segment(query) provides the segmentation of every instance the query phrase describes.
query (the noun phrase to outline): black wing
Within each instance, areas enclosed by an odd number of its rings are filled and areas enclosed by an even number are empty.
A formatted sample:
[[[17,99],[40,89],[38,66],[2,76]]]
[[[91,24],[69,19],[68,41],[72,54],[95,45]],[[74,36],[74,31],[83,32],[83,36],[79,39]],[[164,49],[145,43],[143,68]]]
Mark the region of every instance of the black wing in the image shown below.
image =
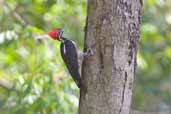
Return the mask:
[[[79,69],[78,60],[77,50],[73,42],[69,40],[64,40],[61,44],[61,55],[71,75],[74,80],[79,88],[80,88],[81,84],[81,78],[79,73]]]

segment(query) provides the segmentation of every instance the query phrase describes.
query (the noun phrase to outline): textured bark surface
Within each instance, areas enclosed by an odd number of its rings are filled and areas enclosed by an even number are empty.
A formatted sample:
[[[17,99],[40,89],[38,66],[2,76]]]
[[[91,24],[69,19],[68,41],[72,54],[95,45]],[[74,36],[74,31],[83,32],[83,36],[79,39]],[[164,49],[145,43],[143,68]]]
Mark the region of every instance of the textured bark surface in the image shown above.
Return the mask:
[[[136,57],[140,28],[140,19],[141,5],[140,0],[88,0],[88,13],[86,29],[86,37],[85,41],[86,47],[94,45],[92,48],[95,55],[88,57],[86,57],[83,62],[82,75],[82,81],[84,86],[81,90],[80,99],[79,110],[79,114],[129,114],[129,110],[131,102],[133,83],[135,73],[136,61]]]

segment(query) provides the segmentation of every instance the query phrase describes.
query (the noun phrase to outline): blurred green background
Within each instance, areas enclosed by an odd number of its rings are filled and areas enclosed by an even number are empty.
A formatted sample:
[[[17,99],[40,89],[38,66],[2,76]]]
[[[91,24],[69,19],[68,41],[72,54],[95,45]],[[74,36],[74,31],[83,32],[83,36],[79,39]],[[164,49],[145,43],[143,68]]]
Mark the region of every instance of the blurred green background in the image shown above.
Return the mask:
[[[0,15],[0,114],[77,114],[79,91],[65,67],[60,55],[59,48],[60,43],[52,41],[51,39],[41,40],[37,40],[35,36],[43,34],[54,28],[63,28],[65,31],[64,36],[74,40],[82,49],[83,45],[83,41],[86,11],[86,0],[0,0],[0,8],[1,6]],[[141,34],[138,57],[138,62],[137,75],[135,81],[132,108],[141,111],[165,111],[171,109],[171,0],[148,0],[144,2],[143,15],[141,29]]]

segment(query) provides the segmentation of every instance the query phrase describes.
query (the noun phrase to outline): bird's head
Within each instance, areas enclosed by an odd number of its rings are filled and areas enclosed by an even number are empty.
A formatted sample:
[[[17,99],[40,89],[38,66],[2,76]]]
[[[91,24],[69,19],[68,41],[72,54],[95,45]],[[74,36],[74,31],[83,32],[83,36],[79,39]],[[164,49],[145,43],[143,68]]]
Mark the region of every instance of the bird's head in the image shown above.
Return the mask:
[[[60,42],[63,32],[65,32],[61,29],[54,29],[49,32],[48,33],[49,36],[54,40],[59,40]]]

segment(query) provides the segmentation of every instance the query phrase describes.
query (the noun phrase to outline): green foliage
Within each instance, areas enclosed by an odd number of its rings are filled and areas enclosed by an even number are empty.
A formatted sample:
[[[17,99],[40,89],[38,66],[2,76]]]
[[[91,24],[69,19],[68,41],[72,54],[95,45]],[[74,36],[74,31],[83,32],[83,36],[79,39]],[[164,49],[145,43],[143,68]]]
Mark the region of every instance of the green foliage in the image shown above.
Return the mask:
[[[13,85],[9,90],[4,91],[4,88],[0,88],[4,92],[0,94],[4,94],[8,95],[0,98],[1,105],[2,103],[1,112],[9,114],[17,114],[22,112],[22,114],[43,113],[47,114],[48,113],[56,113],[60,112],[61,114],[66,113],[76,113],[77,106],[78,102],[78,90],[71,78],[67,76],[69,74],[65,70],[65,68],[60,56],[59,51],[59,43],[53,44],[49,41],[49,47],[45,47],[42,43],[36,42],[31,38],[27,39],[23,38],[6,42],[1,45],[1,55],[0,60],[2,61],[0,73],[1,75],[1,79],[5,79],[11,82],[8,83]],[[2,112],[6,110],[8,112]]]
[[[171,69],[170,71],[171,65],[171,60],[170,56],[171,52],[171,30],[170,32],[171,26],[171,19],[169,19],[171,16],[171,2],[168,0],[164,1],[164,0],[149,0],[145,2],[144,7],[142,23],[141,30],[141,34],[139,50],[138,57],[138,65],[136,83],[134,91],[133,104],[133,108],[149,111],[162,111],[166,110],[171,109],[171,95],[170,91],[171,83],[170,85],[171,79]]]
[[[52,0],[17,0],[15,1],[11,0],[7,0],[2,3],[3,10],[0,13],[0,25],[1,23],[0,34],[0,83],[2,83],[0,87],[0,114],[76,114],[78,106],[78,98],[79,96],[78,89],[69,74],[65,67],[60,55],[59,48],[59,42],[55,42],[49,39],[42,40],[40,41],[34,38],[36,35],[40,35],[45,33],[50,30],[57,27],[64,28],[65,31],[64,36],[71,38],[76,38],[72,40],[77,40],[81,47],[82,42],[83,38],[83,28],[85,19],[86,11],[86,5],[85,1],[73,1],[65,0],[67,1],[59,0],[58,1]],[[23,19],[18,19],[20,17],[16,17],[16,12]],[[25,27],[25,23],[30,24]],[[22,24],[22,20],[25,21]]]
[[[64,36],[74,40],[79,44],[81,49],[83,45],[83,37],[86,13],[86,0],[2,0],[0,3],[2,10],[0,10],[0,114],[76,114],[78,107],[78,98],[79,96],[78,89],[68,73],[59,53],[59,42],[55,42],[49,39],[41,40],[37,40],[34,36],[43,34],[56,27],[63,28],[65,29]],[[165,0],[149,0],[144,3],[143,20],[142,18],[141,35],[138,56],[138,65],[136,81],[133,98],[133,103],[132,107],[140,110],[161,111],[169,109],[171,106],[170,80],[171,69],[171,30],[170,32],[171,24],[171,9],[169,0],[163,1]],[[21,19],[15,15],[21,16]]]

